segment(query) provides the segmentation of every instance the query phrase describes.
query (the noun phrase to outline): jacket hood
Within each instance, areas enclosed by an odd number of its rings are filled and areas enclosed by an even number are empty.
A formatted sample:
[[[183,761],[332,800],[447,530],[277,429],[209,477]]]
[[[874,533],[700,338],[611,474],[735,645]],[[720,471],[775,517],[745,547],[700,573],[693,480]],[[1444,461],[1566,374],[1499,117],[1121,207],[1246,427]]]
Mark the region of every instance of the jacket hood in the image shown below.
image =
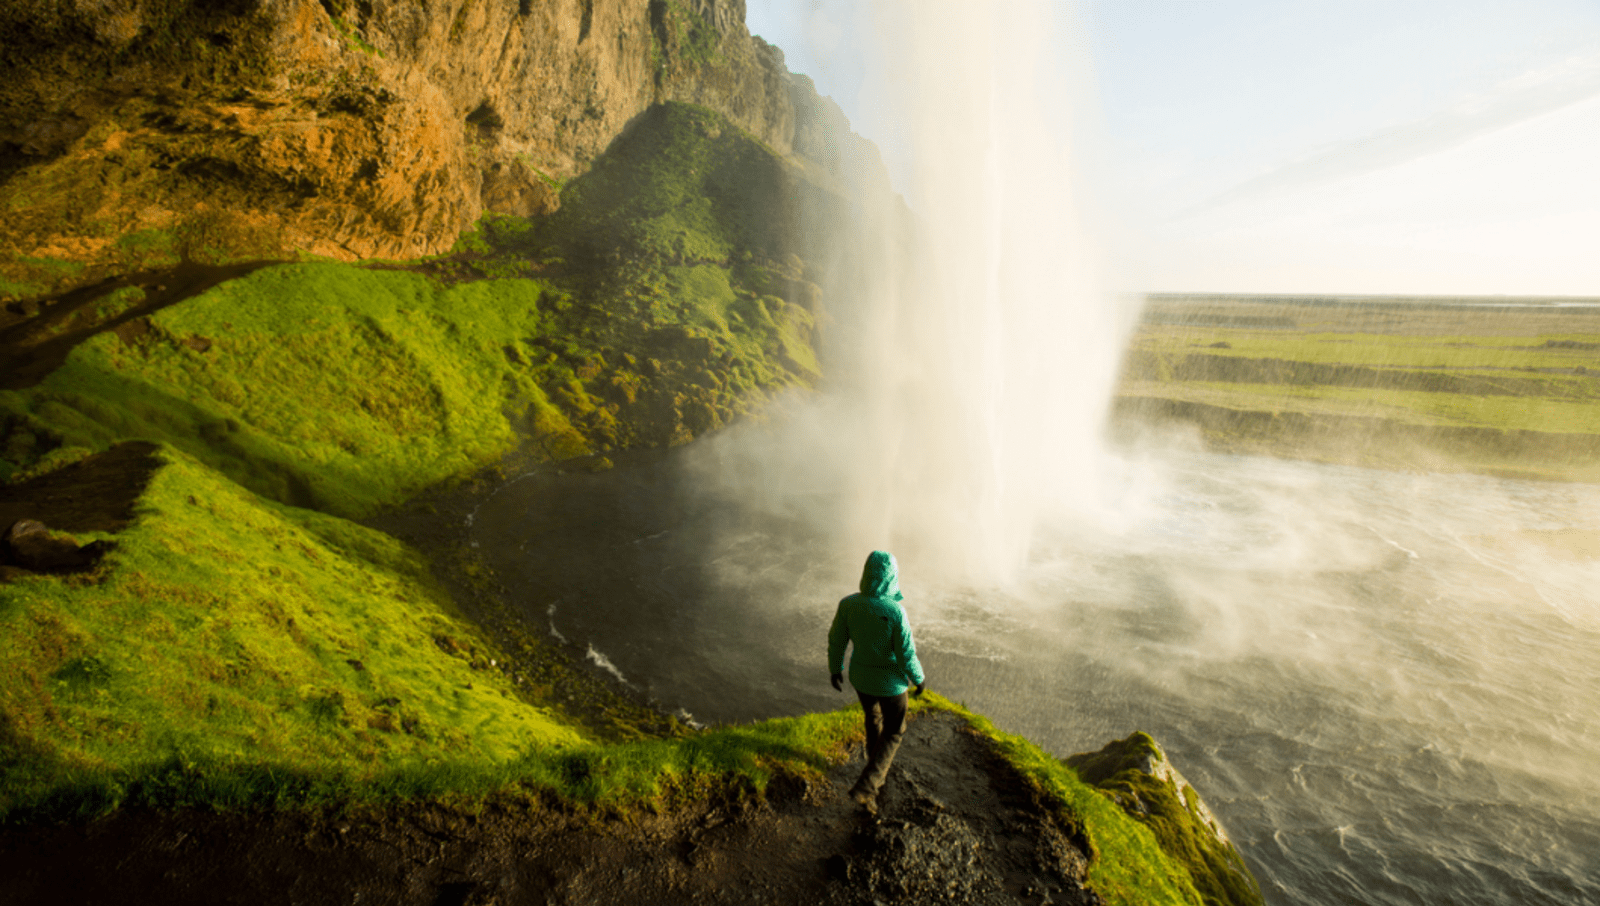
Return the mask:
[[[898,583],[898,570],[896,561],[892,554],[884,551],[874,551],[867,557],[860,583],[860,592],[865,595],[897,601],[903,600]]]

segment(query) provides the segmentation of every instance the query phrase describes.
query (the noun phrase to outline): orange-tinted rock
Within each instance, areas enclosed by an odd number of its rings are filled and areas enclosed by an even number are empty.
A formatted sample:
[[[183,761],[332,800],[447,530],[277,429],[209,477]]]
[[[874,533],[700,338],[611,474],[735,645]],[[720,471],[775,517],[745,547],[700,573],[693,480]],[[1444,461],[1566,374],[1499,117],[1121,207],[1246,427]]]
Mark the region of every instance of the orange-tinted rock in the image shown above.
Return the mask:
[[[336,259],[409,258],[446,251],[486,210],[527,215],[549,212],[559,204],[554,186],[584,171],[634,117],[659,100],[681,100],[714,108],[782,154],[797,150],[838,168],[839,143],[818,139],[817,129],[844,130],[840,138],[849,148],[868,148],[805,81],[788,75],[781,52],[747,33],[742,0],[503,0],[369,0],[65,0],[18,0],[0,11],[7,47],[0,55],[0,199],[9,215],[0,226],[0,274],[57,290],[163,259],[270,258],[306,251]],[[26,259],[60,258],[88,265],[78,274],[21,274]]]

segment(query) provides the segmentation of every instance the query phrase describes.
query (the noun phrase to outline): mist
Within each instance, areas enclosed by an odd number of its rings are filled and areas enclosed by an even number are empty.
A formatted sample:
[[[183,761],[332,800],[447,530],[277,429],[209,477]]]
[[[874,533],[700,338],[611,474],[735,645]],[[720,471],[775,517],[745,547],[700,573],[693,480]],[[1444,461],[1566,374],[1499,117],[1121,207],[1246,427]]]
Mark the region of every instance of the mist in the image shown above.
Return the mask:
[[[907,608],[932,685],[1063,756],[1143,728],[1160,738],[1235,836],[1275,902],[1414,902],[1483,894],[1492,902],[1578,902],[1592,886],[1600,810],[1583,763],[1600,743],[1600,667],[1590,653],[1600,644],[1600,562],[1572,553],[1560,538],[1600,538],[1600,501],[1589,486],[1537,485],[1469,475],[1415,475],[1207,453],[1180,433],[1109,445],[1104,428],[1122,353],[1139,311],[1113,292],[1131,280],[1104,262],[1139,258],[1105,244],[1125,234],[1084,187],[1102,158],[1080,97],[1052,88],[1051,34],[1076,26],[1047,3],[929,15],[906,4],[873,5],[875,54],[862,94],[895,119],[907,207],[890,197],[841,241],[851,265],[820,277],[836,318],[826,349],[830,379],[820,393],[780,400],[761,421],[738,425],[685,451],[677,486],[705,520],[699,610],[763,636],[753,696],[834,706],[820,682],[821,641],[835,600],[852,590],[865,553],[888,548],[901,559]]]
[[[1076,27],[1048,3],[1012,3],[1000,15],[901,3],[872,6],[876,56],[863,91],[894,114],[910,164],[902,198],[883,193],[834,234],[834,253],[807,279],[821,284],[828,316],[823,387],[773,401],[761,414],[657,459],[604,475],[539,476],[485,505],[473,529],[492,563],[538,603],[532,618],[600,656],[664,706],[710,724],[845,706],[826,681],[825,634],[837,600],[854,589],[866,553],[885,548],[900,558],[907,611],[931,687],[1063,756],[1141,730],[1152,732],[1220,817],[1275,903],[1571,903],[1600,898],[1600,806],[1587,764],[1600,744],[1600,561],[1583,551],[1600,540],[1600,494],[1592,485],[1377,470],[1210,452],[1182,431],[1107,442],[1105,426],[1120,360],[1136,317],[1102,262],[1130,257],[1102,245],[1118,231],[1083,187],[1103,152],[1087,145],[1075,97],[1042,78],[1053,32]],[[522,538],[516,551],[491,551],[497,538]]]
[[[878,59],[863,89],[896,118],[900,140],[915,150],[904,195],[869,194],[855,233],[841,240],[857,265],[819,276],[835,322],[825,345],[829,381],[820,397],[786,400],[760,425],[739,427],[705,447],[707,493],[730,494],[752,505],[804,519],[838,540],[837,555],[853,562],[874,548],[891,549],[918,580],[976,587],[1012,582],[1027,559],[1036,528],[1046,519],[1082,518],[1099,506],[1100,473],[1106,466],[1102,431],[1123,346],[1136,312],[1104,290],[1076,187],[1073,97],[1046,94],[1047,41],[1055,27],[1056,6],[1038,2],[1007,5],[1006,16],[946,6],[937,16],[914,4],[876,4],[870,16]]]

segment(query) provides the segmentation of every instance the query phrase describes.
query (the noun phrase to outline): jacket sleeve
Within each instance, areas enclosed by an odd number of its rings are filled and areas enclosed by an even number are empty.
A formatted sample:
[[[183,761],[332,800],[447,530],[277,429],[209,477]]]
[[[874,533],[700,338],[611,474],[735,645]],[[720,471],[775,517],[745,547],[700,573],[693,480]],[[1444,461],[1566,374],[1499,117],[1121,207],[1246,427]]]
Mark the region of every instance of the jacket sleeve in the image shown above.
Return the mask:
[[[922,685],[925,680],[924,672],[916,653],[914,641],[909,623],[902,610],[895,640],[895,657],[903,666],[907,679],[914,685]]]
[[[841,600],[828,635],[828,660],[830,674],[843,672],[844,657],[847,645],[850,640],[848,621],[846,617],[844,602]]]

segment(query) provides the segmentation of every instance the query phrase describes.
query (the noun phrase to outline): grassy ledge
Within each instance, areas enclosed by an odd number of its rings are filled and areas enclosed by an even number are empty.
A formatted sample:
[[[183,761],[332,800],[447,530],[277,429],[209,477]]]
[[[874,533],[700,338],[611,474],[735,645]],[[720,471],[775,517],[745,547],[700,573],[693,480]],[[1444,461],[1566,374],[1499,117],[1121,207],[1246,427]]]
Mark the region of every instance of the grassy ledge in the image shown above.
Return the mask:
[[[1091,844],[1090,885],[1109,904],[1181,904],[1198,906],[1221,902],[1203,897],[1196,886],[1191,866],[1181,854],[1169,851],[1152,828],[1125,813],[1106,792],[1084,781],[1076,770],[1023,737],[1001,732],[987,719],[930,692],[919,702],[913,702],[913,710],[938,709],[957,713],[977,732],[994,742],[1001,753],[1051,801],[1057,803],[1068,826],[1080,827]]]
[[[580,744],[584,736],[552,711],[528,703],[479,635],[429,577],[425,561],[387,536],[337,518],[260,499],[170,447],[141,498],[133,525],[115,536],[117,547],[92,574],[20,577],[0,587],[0,713],[9,750],[36,756],[8,758],[1,787],[7,810],[49,798],[51,789],[104,782],[99,799],[151,772],[202,764],[220,777],[244,766],[281,766],[287,775],[364,775],[448,759],[500,763],[532,749]]]
[[[387,536],[344,520],[259,499],[169,447],[137,507],[134,523],[115,535],[85,532],[78,541],[114,536],[117,546],[91,574],[29,576],[0,586],[0,725],[6,757],[0,764],[0,821],[90,817],[125,805],[235,807],[348,805],[422,796],[474,797],[536,792],[567,803],[654,809],[682,796],[729,785],[757,791],[778,771],[804,773],[840,756],[857,723],[845,713],[716,730],[687,738],[603,745],[548,703],[560,690],[529,685],[432,582],[422,558]]]
[[[505,797],[598,814],[662,810],[709,797],[760,794],[778,776],[818,776],[861,735],[854,709],[659,738],[604,742],[565,706],[573,677],[524,670],[449,596],[420,552],[356,521],[523,451],[535,459],[603,465],[610,450],[682,443],[757,408],[768,394],[816,382],[815,333],[826,320],[812,262],[828,253],[827,238],[800,229],[802,212],[842,211],[842,199],[712,112],[682,104],[652,107],[587,174],[563,185],[561,210],[542,219],[487,216],[449,257],[368,268],[313,262],[264,267],[83,341],[36,384],[0,393],[0,474],[15,490],[95,466],[97,455],[131,439],[156,443],[153,464],[124,526],[72,530],[76,541],[116,544],[88,573],[6,575],[0,586],[0,821],[84,820],[123,808],[340,809],[440,799],[471,808]],[[953,709],[1000,747],[1093,844],[1092,882],[1109,903],[1201,903],[1190,869],[1164,852],[1157,837],[1054,757],[933,696],[920,706]],[[63,528],[50,508],[23,515]]]

